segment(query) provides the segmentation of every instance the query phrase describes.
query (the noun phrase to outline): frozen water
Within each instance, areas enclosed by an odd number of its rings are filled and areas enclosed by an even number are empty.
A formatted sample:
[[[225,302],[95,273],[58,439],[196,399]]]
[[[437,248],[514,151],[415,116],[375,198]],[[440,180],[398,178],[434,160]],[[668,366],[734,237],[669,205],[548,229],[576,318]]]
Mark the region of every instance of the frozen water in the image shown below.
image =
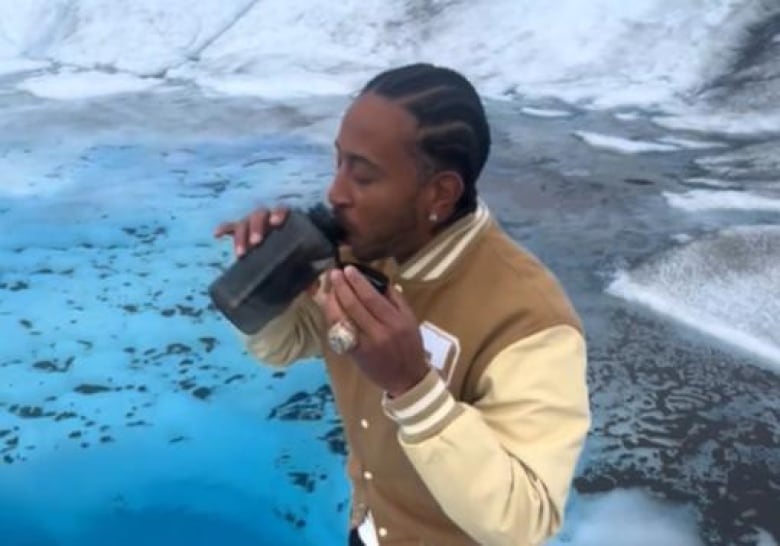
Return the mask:
[[[724,343],[734,345],[760,356],[776,369],[780,369],[780,302],[777,289],[780,284],[780,228],[776,225],[731,228],[714,235],[699,239],[665,253],[629,272],[620,272],[609,288],[610,293],[648,306],[657,311],[710,334]]]
[[[28,72],[37,70],[46,67],[48,63],[41,61],[30,60],[18,58],[13,59],[0,59],[0,76],[23,72]]]
[[[294,393],[317,393],[326,381],[322,365],[302,363],[283,377],[255,364],[242,350],[238,335],[211,308],[204,288],[230,261],[227,245],[216,245],[210,234],[217,222],[235,216],[258,199],[302,204],[319,197],[322,184],[304,176],[323,159],[304,148],[279,140],[186,143],[128,142],[122,145],[44,146],[15,149],[10,155],[18,182],[0,196],[0,213],[5,233],[0,243],[0,287],[5,295],[0,301],[0,327],[5,333],[0,349],[0,458],[0,532],[6,545],[38,538],[69,546],[104,544],[106,533],[116,534],[115,544],[167,544],[172,540],[205,545],[220,539],[231,544],[340,543],[345,530],[343,460],[326,440],[336,418],[323,394],[310,399],[323,402],[316,420],[302,427],[306,414],[268,418]]]
[[[572,115],[572,113],[564,110],[542,108],[528,107],[524,107],[520,110],[524,113],[531,116],[543,118],[553,118],[568,117]]]
[[[108,74],[101,72],[75,72],[40,76],[28,79],[19,84],[18,88],[31,93],[39,97],[64,100],[71,99],[85,99],[102,96],[124,93],[135,93],[151,89],[160,84],[160,81],[148,78],[144,79],[126,73]]]
[[[655,192],[660,208],[692,217],[675,235],[675,247],[619,273],[609,292],[647,306],[765,359],[774,370],[779,360],[777,226],[747,226],[702,236],[713,210],[764,217],[776,211],[777,143],[747,143],[721,154],[736,136],[780,133],[780,116],[770,88],[763,100],[729,100],[733,88],[759,81],[772,88],[778,34],[754,30],[777,19],[777,3],[746,0],[623,1],[611,0],[432,2],[220,1],[0,0],[1,134],[0,237],[0,378],[0,542],[73,545],[122,544],[343,544],[347,494],[337,428],[320,363],[309,361],[281,376],[256,365],[241,350],[234,332],[209,307],[203,288],[230,260],[229,251],[209,238],[214,223],[243,213],[257,202],[278,199],[297,205],[317,198],[327,180],[338,109],[376,70],[421,59],[451,65],[473,78],[483,95],[504,100],[535,98],[520,110],[543,138],[543,124],[566,126],[565,142],[576,136],[588,145],[560,160],[588,186],[584,192],[531,186],[529,203],[548,205],[565,227],[567,204],[623,198],[629,192],[587,179],[604,168],[591,162],[607,156],[637,196],[680,167],[677,157],[713,148],[681,177],[687,186],[734,191]],[[601,497],[575,497],[566,529],[553,544],[701,544],[688,513],[626,490]],[[660,413],[636,434],[670,448],[678,437],[652,437],[676,415]],[[542,138],[529,163],[551,166],[560,144]],[[622,126],[594,123],[590,109],[609,108]],[[150,116],[142,101],[173,91],[167,105]],[[177,93],[184,89],[224,106],[211,111]],[[737,70],[760,45],[768,61]],[[669,159],[660,170],[644,168],[660,154]],[[653,237],[632,231],[639,250]],[[769,532],[758,530],[762,546],[776,543]],[[283,405],[295,394],[304,406]],[[711,89],[721,90],[720,101],[712,102]],[[118,112],[128,125],[114,124]]]
[[[224,92],[270,96],[308,92],[342,93],[381,67],[424,59],[457,67],[477,81],[482,92],[493,97],[554,96],[599,107],[629,104],[646,106],[678,104],[730,68],[743,44],[745,29],[772,16],[776,8],[769,3],[726,0],[687,0],[673,5],[661,0],[644,0],[627,3],[618,0],[564,1],[554,5],[538,0],[500,0],[473,2],[338,2],[315,0],[300,5],[282,0],[212,0],[197,2],[144,0],[127,4],[110,0],[32,0],[22,3],[0,3],[0,57],[45,60],[86,70],[103,69],[128,72],[139,75],[184,78]]]
[[[666,136],[658,139],[659,142],[674,145],[686,149],[703,149],[722,148],[727,146],[725,144],[718,142],[697,140],[672,136]]]
[[[547,546],[658,546],[703,546],[695,525],[680,507],[661,502],[640,491],[619,489],[607,494],[597,495],[587,498],[577,498],[572,511],[568,514],[569,523],[557,538],[549,542]]]
[[[633,154],[649,152],[666,152],[679,150],[679,146],[669,143],[663,143],[637,140],[585,131],[576,131],[574,134],[588,144],[594,147],[625,154]]]
[[[738,191],[726,191],[695,190],[680,194],[668,192],[664,194],[670,205],[688,211],[716,210],[717,209],[768,211],[780,212],[780,199]]]

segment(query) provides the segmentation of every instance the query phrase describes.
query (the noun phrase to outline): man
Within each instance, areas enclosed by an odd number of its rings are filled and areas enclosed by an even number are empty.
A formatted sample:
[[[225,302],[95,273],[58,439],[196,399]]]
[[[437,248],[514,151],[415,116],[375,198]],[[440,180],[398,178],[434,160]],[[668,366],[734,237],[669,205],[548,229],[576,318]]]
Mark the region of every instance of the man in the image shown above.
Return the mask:
[[[467,80],[452,70],[418,63],[382,73],[367,84],[345,114],[335,143],[338,166],[327,197],[347,234],[344,251],[354,259],[382,270],[391,280],[384,296],[353,267],[327,272],[318,288],[300,295],[285,313],[247,339],[249,349],[265,363],[283,365],[311,356],[324,357],[349,447],[348,470],[353,487],[351,544],[520,546],[542,543],[560,528],[572,476],[590,423],[586,379],[586,349],[580,321],[561,288],[545,267],[504,234],[477,197],[476,182],[488,157],[491,136],[479,96]],[[220,225],[215,235],[231,234],[239,256],[285,219],[285,210],[257,211],[242,221]]]

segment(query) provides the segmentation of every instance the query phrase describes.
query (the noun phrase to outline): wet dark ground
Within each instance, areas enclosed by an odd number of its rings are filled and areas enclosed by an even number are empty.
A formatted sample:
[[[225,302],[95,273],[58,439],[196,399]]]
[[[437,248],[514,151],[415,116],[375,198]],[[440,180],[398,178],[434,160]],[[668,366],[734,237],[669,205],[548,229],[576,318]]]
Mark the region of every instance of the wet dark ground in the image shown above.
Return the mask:
[[[696,236],[731,225],[778,223],[780,215],[751,212],[691,214],[668,207],[660,192],[689,190],[684,179],[709,175],[694,161],[697,157],[732,153],[737,164],[742,150],[761,145],[778,147],[777,139],[737,140],[720,135],[684,135],[727,143],[727,149],[627,156],[593,149],[569,135],[579,129],[648,139],[668,133],[641,120],[619,127],[601,114],[585,114],[559,120],[520,119],[508,113],[498,116],[496,153],[484,183],[484,195],[508,231],[547,263],[567,288],[585,322],[590,349],[589,376],[594,422],[583,467],[574,484],[581,493],[603,492],[618,488],[641,487],[664,499],[693,503],[698,509],[704,544],[756,544],[755,526],[763,528],[780,540],[780,402],[780,376],[760,359],[647,310],[604,293],[614,271],[635,266],[676,244],[672,238],[681,233]],[[780,172],[754,172],[742,161],[743,179],[780,178]]]
[[[780,178],[771,165],[751,165],[752,149],[768,155],[780,149],[778,137],[740,138],[675,132],[676,136],[720,141],[728,146],[722,149],[626,155],[590,147],[572,133],[581,129],[643,140],[672,133],[649,123],[649,112],[632,121],[617,121],[610,113],[570,110],[570,116],[545,120],[521,114],[518,103],[490,103],[489,109],[494,121],[494,152],[481,184],[483,197],[507,231],[544,261],[556,273],[569,292],[587,327],[590,359],[589,377],[594,423],[575,487],[582,494],[638,487],[667,500],[695,505],[704,544],[756,545],[756,528],[764,529],[780,541],[780,402],[780,377],[769,363],[654,312],[604,293],[615,272],[633,268],[676,244],[674,237],[682,233],[695,237],[731,225],[778,223],[778,214],[753,212],[686,213],[668,206],[661,192],[691,189],[685,178],[712,175],[695,159],[732,153],[736,184],[749,188],[752,179]],[[312,188],[325,186],[334,121],[345,101],[321,101],[316,105],[268,106],[244,99],[196,99],[184,91],[161,96],[54,105],[9,92],[0,96],[0,120],[7,135],[22,131],[48,138],[65,128],[119,139],[152,131],[178,139],[206,134],[243,137],[257,133],[313,136],[312,150],[322,150],[322,172],[312,173]],[[332,403],[326,388],[297,393],[267,416],[272,419],[301,420],[327,419]],[[322,439],[336,452],[344,452],[336,423]],[[15,104],[17,114],[2,113],[3,101]],[[306,487],[306,476],[294,476],[296,485]]]

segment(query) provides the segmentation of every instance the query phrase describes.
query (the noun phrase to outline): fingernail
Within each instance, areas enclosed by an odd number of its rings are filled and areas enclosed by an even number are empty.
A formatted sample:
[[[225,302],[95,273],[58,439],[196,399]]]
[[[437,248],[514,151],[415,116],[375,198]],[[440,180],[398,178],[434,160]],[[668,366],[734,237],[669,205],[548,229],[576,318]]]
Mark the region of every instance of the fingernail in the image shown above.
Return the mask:
[[[244,247],[240,245],[236,247],[236,254],[239,256],[243,255],[244,251]]]
[[[399,284],[397,283],[393,285],[395,290],[400,293],[403,293],[403,287]]]
[[[276,213],[272,213],[269,219],[270,223],[275,225],[279,223],[281,221],[281,217],[280,215]]]
[[[262,237],[260,234],[256,233],[252,233],[250,236],[250,243],[254,245],[261,243]]]

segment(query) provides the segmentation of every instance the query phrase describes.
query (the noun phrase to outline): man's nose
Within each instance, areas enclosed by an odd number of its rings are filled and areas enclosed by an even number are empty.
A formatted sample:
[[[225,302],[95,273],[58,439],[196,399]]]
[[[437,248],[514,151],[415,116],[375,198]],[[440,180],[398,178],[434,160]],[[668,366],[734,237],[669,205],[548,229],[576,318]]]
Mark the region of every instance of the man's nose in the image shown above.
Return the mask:
[[[329,187],[327,195],[329,203],[335,208],[345,206],[349,204],[350,200],[348,186],[344,176],[340,168],[336,173]]]

